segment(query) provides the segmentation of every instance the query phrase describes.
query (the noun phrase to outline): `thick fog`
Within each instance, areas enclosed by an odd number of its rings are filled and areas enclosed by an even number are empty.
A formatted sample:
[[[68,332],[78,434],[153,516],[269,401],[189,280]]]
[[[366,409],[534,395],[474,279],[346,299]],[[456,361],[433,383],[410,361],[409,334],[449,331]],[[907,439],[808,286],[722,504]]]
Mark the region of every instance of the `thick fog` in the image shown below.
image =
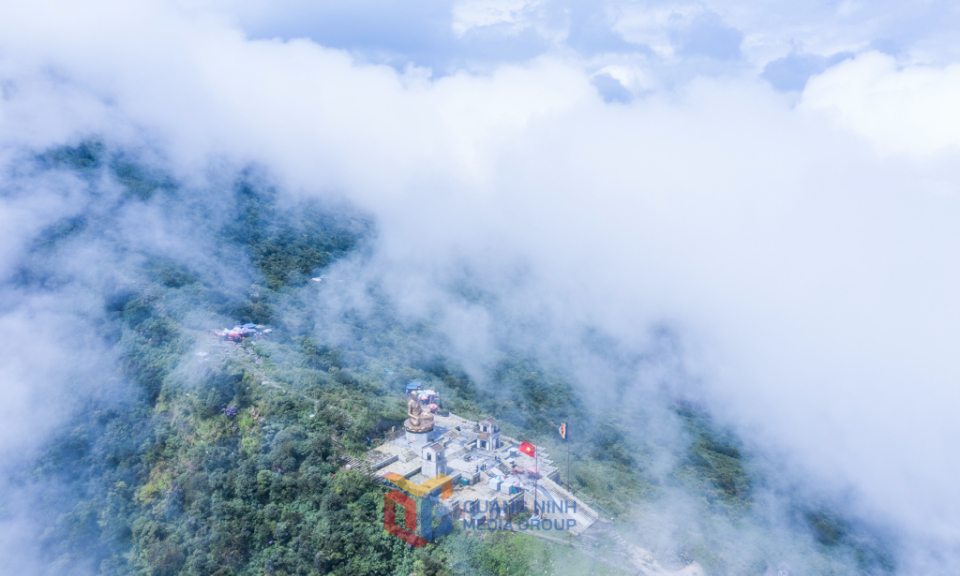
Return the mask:
[[[494,1],[412,4],[393,22],[396,5],[331,3],[319,10],[300,3],[182,6],[172,2],[9,3],[0,22],[0,129],[5,191],[0,203],[0,274],[11,277],[27,238],[46,225],[88,209],[80,184],[23,175],[27,154],[96,137],[116,147],[149,150],[181,181],[201,185],[217,167],[256,163],[293,195],[345,199],[374,215],[380,232],[372,266],[411,316],[445,303],[443,287],[466,269],[517,317],[540,318],[556,332],[542,353],[568,359],[592,391],[611,384],[589,356],[577,354],[578,330],[598,328],[625,350],[647,348],[656,329],[667,325],[683,342],[684,365],[700,399],[749,443],[784,458],[797,478],[828,494],[841,494],[854,512],[898,532],[912,552],[902,563],[904,573],[929,574],[960,568],[960,492],[953,481],[960,473],[959,356],[960,168],[960,44],[948,34],[957,14],[946,4],[872,6],[825,3],[802,13],[791,3],[604,4]],[[93,373],[109,353],[58,340],[52,327],[86,311],[83,291],[4,295],[0,327],[5,378],[0,390],[0,454],[42,441],[44,431],[25,422],[52,418],[78,387],[60,368],[69,362]],[[466,366],[480,366],[500,325],[484,308],[450,304],[442,321]],[[173,252],[196,249],[147,228],[134,236]],[[86,288],[99,282],[96,268],[115,264],[81,255]]]

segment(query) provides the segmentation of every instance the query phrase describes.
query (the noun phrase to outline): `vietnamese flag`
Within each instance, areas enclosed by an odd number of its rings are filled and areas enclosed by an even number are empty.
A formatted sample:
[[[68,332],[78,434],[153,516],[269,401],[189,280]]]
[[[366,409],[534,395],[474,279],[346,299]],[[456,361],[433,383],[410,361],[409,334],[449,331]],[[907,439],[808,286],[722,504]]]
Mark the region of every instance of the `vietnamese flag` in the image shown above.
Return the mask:
[[[531,457],[536,457],[536,450],[535,446],[527,442],[523,442],[519,447],[519,451],[522,452]]]

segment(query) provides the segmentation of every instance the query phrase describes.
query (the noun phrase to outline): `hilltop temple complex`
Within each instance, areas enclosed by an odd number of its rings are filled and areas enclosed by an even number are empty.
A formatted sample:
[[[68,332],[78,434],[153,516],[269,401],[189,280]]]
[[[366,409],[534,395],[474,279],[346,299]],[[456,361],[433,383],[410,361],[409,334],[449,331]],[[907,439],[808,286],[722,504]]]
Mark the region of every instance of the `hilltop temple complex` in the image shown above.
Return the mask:
[[[453,482],[453,495],[442,503],[456,519],[487,522],[510,516],[522,500],[524,509],[533,512],[535,504],[540,517],[578,536],[599,520],[599,514],[559,484],[559,471],[549,455],[539,446],[536,459],[519,451],[520,442],[501,433],[498,421],[491,417],[476,422],[448,413],[430,414],[413,395],[408,404],[408,416],[403,429],[391,434],[383,444],[369,451],[362,459],[349,458],[349,466],[380,480],[394,473],[419,485],[441,473],[451,477]]]

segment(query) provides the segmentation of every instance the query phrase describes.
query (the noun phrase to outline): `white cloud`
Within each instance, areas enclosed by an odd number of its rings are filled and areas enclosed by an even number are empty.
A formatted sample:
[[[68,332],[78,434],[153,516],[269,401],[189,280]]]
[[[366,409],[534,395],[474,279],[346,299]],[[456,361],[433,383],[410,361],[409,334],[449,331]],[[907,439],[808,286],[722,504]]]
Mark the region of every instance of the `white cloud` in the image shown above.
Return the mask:
[[[452,6],[453,20],[453,29],[456,34],[461,36],[473,28],[490,26],[500,24],[507,24],[514,25],[519,24],[525,11],[536,4],[536,0],[462,0]]]
[[[960,64],[938,67],[911,65],[900,67],[892,57],[871,52],[834,67],[811,80],[804,93],[802,106],[807,109],[827,111],[839,123],[868,138],[883,154],[899,153],[921,158],[956,148],[960,143],[960,82]]]
[[[694,18],[703,13],[702,5],[693,3],[686,4],[672,4],[657,6],[628,5],[622,8],[613,29],[622,35],[629,42],[647,45],[661,57],[672,57],[676,49],[672,37],[679,28],[688,27]]]

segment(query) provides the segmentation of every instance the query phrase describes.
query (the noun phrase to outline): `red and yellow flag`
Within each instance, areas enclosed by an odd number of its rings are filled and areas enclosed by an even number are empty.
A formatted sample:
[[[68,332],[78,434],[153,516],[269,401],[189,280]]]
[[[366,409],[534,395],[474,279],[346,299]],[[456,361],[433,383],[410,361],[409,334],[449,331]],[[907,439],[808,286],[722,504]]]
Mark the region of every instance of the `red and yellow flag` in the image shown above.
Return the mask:
[[[536,450],[535,446],[527,442],[523,442],[519,447],[519,451],[531,457],[535,457],[536,454]]]
[[[559,427],[559,431],[561,438],[566,439],[567,431],[567,425],[566,423],[562,423]]]

